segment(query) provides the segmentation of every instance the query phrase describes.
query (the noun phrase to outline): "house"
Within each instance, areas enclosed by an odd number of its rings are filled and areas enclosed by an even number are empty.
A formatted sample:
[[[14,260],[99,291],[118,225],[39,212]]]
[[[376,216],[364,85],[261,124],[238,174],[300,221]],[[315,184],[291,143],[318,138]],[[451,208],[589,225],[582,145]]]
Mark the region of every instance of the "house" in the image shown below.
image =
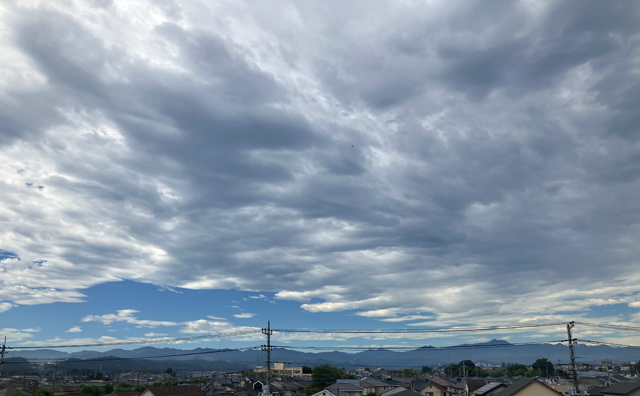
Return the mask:
[[[466,395],[471,395],[475,390],[479,389],[487,384],[487,381],[484,379],[480,379],[466,378],[464,382],[464,391]]]
[[[201,389],[198,385],[175,385],[171,386],[150,386],[140,393],[140,396],[205,396],[204,392]]]
[[[535,379],[524,379],[516,381],[499,392],[494,395],[499,396],[510,396],[514,395],[521,396],[554,396],[563,395],[562,393],[557,391],[545,384]]]
[[[397,387],[393,389],[391,389],[382,393],[383,396],[420,396],[420,394],[412,390],[404,388],[405,387]]]
[[[455,385],[449,381],[437,376],[435,376],[426,381],[416,381],[412,382],[412,386],[413,390],[424,396],[449,396],[457,394]]]
[[[365,396],[367,395],[374,394],[377,396],[379,396],[384,392],[398,387],[398,385],[392,385],[382,381],[369,377],[368,378],[364,378],[360,380],[360,387],[363,388],[363,392]]]
[[[336,396],[363,396],[363,390],[360,386],[345,382],[333,384],[324,389],[330,392]]]
[[[640,396],[640,382],[620,382],[608,387],[601,390],[603,396],[618,396],[622,395],[627,396]]]
[[[605,388],[606,387],[596,386],[589,386],[587,390],[587,395],[594,396],[603,396],[603,391]]]
[[[508,385],[501,382],[491,382],[472,392],[472,396],[492,396],[499,392],[503,389],[507,387]]]

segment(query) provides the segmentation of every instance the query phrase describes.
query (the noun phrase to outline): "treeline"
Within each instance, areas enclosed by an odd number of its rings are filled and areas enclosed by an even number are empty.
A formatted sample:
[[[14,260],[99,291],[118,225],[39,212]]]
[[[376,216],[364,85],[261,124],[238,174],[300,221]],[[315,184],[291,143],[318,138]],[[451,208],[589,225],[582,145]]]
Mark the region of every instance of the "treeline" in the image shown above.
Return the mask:
[[[167,367],[174,367],[178,370],[197,371],[210,371],[214,370],[221,371],[237,371],[241,367],[239,364],[222,361],[192,360],[167,360],[145,359],[129,359],[114,357],[103,357],[94,359],[68,359],[58,363],[59,367],[66,369],[100,370],[104,372],[129,371],[145,371],[162,372]]]
[[[142,385],[134,386],[126,382],[121,382],[114,387],[112,383],[107,383],[102,386],[100,386],[93,384],[85,385],[80,388],[80,392],[83,394],[93,396],[101,396],[114,393],[115,392],[121,392],[134,391],[139,393],[145,390],[148,386]],[[32,395],[35,396],[53,396],[52,391],[46,388],[40,388]],[[160,386],[177,385],[177,381],[158,381],[153,383],[153,386]],[[7,396],[32,396],[27,394],[20,390],[15,390]],[[193,379],[190,382],[194,384],[202,384],[206,379],[202,377]]]
[[[462,377],[466,376],[481,377],[501,377],[505,376],[512,377],[527,376],[534,377],[564,376],[565,373],[561,370],[556,368],[547,358],[539,358],[529,366],[518,363],[503,363],[499,369],[492,369],[488,371],[483,368],[477,366],[470,360],[464,360],[456,364],[451,364],[445,368],[445,373],[451,377]]]
[[[39,370],[39,366],[30,363],[27,359],[20,357],[13,357],[9,358],[5,358],[2,366],[2,370],[3,374],[13,375],[26,373],[27,374],[36,374]]]

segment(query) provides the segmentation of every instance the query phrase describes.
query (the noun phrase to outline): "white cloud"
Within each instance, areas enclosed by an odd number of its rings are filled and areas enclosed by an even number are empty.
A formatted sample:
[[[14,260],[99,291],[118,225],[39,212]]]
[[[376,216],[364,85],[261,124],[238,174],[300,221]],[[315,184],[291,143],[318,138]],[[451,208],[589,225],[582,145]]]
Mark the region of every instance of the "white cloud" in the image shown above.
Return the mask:
[[[37,329],[27,328],[25,329],[7,328],[0,329],[0,334],[7,339],[7,344],[11,345],[11,343],[20,342],[34,337],[34,333],[39,333],[41,329]]]
[[[255,314],[253,313],[242,313],[238,314],[234,314],[233,316],[236,318],[251,318],[255,316]]]
[[[139,327],[145,327],[152,328],[160,326],[177,326],[181,324],[179,322],[146,320],[138,319],[133,315],[139,311],[131,309],[124,309],[116,311],[116,314],[92,315],[87,316],[82,319],[83,322],[100,322],[106,325],[110,325],[115,322],[123,322],[136,325]]]
[[[73,327],[66,331],[66,332],[73,333],[82,332],[82,330],[79,326],[75,326]]]
[[[252,295],[245,298],[242,300],[248,301],[246,300],[252,299],[256,299],[267,300],[267,298],[264,294],[260,294],[258,295]]]

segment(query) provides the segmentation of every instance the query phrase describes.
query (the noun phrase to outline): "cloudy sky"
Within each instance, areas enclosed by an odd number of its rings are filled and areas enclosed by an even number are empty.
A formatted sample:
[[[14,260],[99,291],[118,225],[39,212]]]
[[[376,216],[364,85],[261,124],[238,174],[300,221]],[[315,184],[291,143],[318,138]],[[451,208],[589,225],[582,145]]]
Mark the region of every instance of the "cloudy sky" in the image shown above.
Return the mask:
[[[415,329],[581,322],[640,326],[640,6],[635,2],[574,1],[450,2],[238,1],[23,0],[0,3],[0,332],[11,346],[135,341],[257,331],[270,321],[275,329]],[[300,333],[276,334],[276,342],[285,345],[448,345],[499,338],[515,342],[560,339],[567,334],[562,327],[456,334],[362,336]],[[577,326],[577,337],[639,345],[638,333]],[[254,346],[265,342],[258,333],[185,342],[183,347]]]

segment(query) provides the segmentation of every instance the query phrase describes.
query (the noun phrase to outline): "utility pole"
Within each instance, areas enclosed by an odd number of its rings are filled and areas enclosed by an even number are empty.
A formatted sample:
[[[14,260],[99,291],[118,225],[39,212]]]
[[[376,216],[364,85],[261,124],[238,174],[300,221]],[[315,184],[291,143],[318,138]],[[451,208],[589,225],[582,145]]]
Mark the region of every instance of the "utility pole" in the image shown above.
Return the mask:
[[[0,349],[0,378],[2,375],[2,369],[4,362],[4,356],[6,348],[6,335],[4,338],[4,341]]]
[[[263,388],[263,396],[270,396],[271,369],[270,365],[271,365],[270,353],[272,349],[270,341],[271,336],[273,332],[270,328],[270,321],[268,321],[268,325],[267,329],[262,328],[262,334],[267,335],[267,344],[261,346],[261,350],[267,352],[266,366],[267,376],[267,384],[265,388]]]
[[[568,341],[570,352],[570,358],[571,362],[572,370],[573,385],[575,389],[574,391],[577,396],[579,393],[579,388],[577,375],[577,371],[575,363],[574,344],[577,340],[577,339],[572,338],[572,334],[571,330],[574,326],[574,322],[572,321],[567,324]]]
[[[58,363],[56,363],[55,366],[53,379],[52,388],[52,396],[55,395],[55,388],[57,373]]]

